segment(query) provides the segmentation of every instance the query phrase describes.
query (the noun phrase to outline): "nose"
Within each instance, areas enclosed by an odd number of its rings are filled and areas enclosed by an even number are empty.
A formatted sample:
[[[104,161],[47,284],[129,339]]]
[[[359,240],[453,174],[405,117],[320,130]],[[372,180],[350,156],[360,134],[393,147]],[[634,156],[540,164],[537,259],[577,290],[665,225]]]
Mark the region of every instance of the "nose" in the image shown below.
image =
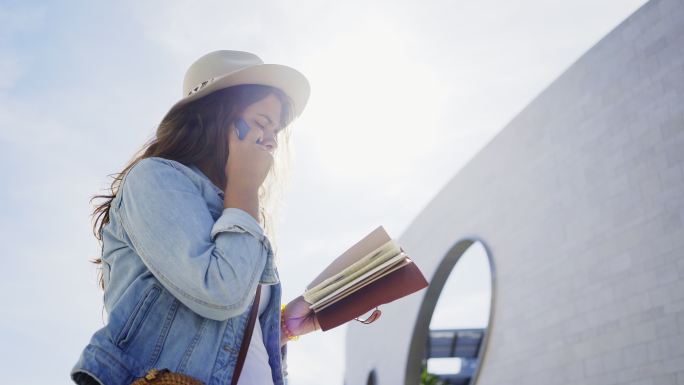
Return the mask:
[[[257,142],[267,148],[268,151],[273,152],[277,147],[277,142],[274,137],[275,136],[271,133],[265,132],[264,133],[263,137]]]

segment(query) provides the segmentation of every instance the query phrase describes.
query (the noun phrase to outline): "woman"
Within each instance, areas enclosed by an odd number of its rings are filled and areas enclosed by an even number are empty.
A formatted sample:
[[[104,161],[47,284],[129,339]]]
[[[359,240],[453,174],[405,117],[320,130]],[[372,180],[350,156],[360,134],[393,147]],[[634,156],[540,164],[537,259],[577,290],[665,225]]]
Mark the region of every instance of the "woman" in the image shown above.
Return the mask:
[[[104,290],[104,303],[109,315],[107,324],[93,335],[71,372],[72,381],[80,384],[128,385],[157,369],[165,369],[191,377],[205,384],[232,384],[239,353],[257,291],[260,287],[258,313],[238,384],[282,384],[286,382],[286,341],[321,328],[301,295],[281,309],[281,286],[271,244],[267,234],[269,218],[262,205],[267,196],[264,182],[274,169],[274,155],[283,132],[302,111],[309,97],[309,83],[301,73],[286,66],[264,63],[257,56],[247,52],[221,50],[204,55],[190,66],[184,80],[184,96],[162,119],[155,136],[113,181],[110,195],[97,196],[105,201],[95,208],[95,235],[102,243],[102,257],[95,261],[102,264],[101,284]],[[245,136],[238,134],[237,127],[249,129]]]

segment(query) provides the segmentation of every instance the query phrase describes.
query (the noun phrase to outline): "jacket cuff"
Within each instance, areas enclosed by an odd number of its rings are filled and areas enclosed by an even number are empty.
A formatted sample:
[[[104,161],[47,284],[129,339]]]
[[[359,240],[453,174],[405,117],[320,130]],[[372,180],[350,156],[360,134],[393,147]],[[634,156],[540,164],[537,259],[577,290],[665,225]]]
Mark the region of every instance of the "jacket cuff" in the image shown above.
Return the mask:
[[[211,231],[211,239],[214,240],[218,234],[218,233],[231,231],[236,232],[247,232],[251,234],[256,238],[261,241],[265,239],[263,227],[258,223],[254,217],[242,209],[230,207],[224,209],[221,215],[214,224]]]

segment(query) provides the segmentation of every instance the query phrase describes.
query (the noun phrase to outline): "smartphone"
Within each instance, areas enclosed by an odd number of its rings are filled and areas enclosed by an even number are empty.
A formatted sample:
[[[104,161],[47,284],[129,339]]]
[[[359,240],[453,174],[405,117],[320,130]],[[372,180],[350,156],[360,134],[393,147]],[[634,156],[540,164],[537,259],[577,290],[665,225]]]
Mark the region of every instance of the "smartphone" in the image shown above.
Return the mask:
[[[235,121],[236,132],[240,140],[243,140],[244,138],[247,134],[250,129],[250,128],[244,119],[238,117]]]

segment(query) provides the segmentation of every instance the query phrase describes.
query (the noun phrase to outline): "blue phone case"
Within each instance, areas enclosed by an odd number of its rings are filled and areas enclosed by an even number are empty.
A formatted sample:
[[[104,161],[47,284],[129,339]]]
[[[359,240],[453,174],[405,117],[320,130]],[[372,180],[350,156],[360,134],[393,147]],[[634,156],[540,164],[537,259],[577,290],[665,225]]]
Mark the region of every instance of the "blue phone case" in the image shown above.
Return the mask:
[[[241,118],[237,118],[235,122],[235,126],[237,130],[237,134],[240,140],[243,140],[244,138],[247,134],[250,129],[250,128],[246,122]]]

